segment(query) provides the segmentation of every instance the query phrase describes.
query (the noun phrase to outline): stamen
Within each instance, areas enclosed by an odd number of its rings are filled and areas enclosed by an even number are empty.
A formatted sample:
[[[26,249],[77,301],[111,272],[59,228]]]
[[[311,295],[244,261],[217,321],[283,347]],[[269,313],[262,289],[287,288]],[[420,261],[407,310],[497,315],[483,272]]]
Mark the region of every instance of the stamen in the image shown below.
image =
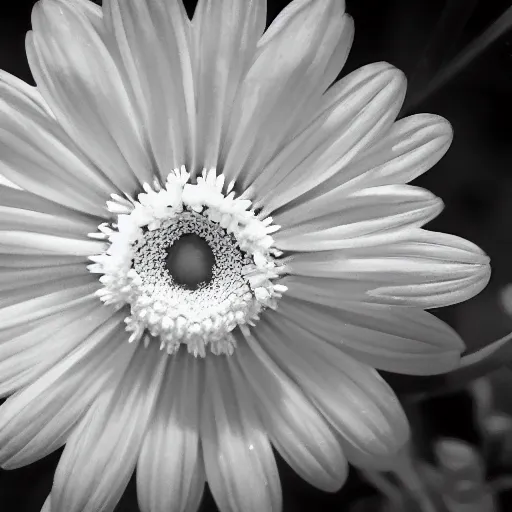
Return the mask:
[[[115,195],[107,203],[108,210],[117,216],[116,222],[109,226],[102,224],[92,237],[106,239],[111,244],[103,254],[90,257],[94,263],[88,267],[91,272],[104,274],[99,278],[104,287],[97,292],[102,302],[120,307],[128,303],[131,313],[125,320],[127,330],[131,332],[130,342],[153,339],[169,354],[175,353],[183,343],[193,355],[205,357],[207,345],[213,354],[232,354],[237,344],[232,332],[238,326],[253,325],[264,308],[277,308],[277,300],[287,288],[276,282],[286,269],[277,258],[282,254],[273,248],[272,234],[280,227],[272,225],[272,218],[258,219],[251,209],[251,200],[236,198],[232,190],[234,183],[229,183],[227,195],[223,193],[225,178],[222,174],[217,177],[215,169],[204,171],[195,184],[189,183],[189,175],[183,166],[170,173],[164,188],[156,180],[151,187],[147,182],[136,200]]]

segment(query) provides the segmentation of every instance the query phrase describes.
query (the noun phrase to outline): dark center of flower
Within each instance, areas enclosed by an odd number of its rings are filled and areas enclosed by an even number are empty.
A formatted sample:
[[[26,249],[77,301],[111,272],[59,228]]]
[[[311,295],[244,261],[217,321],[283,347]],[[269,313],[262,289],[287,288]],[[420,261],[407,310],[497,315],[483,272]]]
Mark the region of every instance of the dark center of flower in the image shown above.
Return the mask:
[[[212,250],[206,240],[197,234],[190,233],[183,235],[168,248],[165,266],[176,284],[181,285],[191,290],[195,290],[202,284],[208,284],[212,278],[212,273],[215,262],[215,257]]]

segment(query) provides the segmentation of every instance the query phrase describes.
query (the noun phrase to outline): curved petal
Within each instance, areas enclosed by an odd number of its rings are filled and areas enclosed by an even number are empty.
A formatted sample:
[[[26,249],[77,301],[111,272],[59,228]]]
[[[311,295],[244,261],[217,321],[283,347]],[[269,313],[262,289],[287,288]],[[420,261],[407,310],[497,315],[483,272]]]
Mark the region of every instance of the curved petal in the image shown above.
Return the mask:
[[[336,174],[312,191],[308,197],[304,196],[304,201],[322,196],[327,200],[332,196],[340,197],[349,194],[355,190],[360,190],[366,187],[373,187],[387,185],[408,183],[430,169],[444,156],[451,144],[453,137],[453,130],[450,123],[442,117],[432,114],[417,114],[396,121],[388,132],[383,138],[360,154],[341,172]],[[298,204],[303,200],[299,198]]]
[[[293,132],[302,116],[304,108],[315,94],[321,94],[322,76],[346,25],[343,18],[344,3],[336,0],[296,0],[288,5],[278,16],[260,39],[254,61],[244,78],[234,102],[225,144],[222,151],[223,172],[229,181],[240,177],[240,186],[245,189],[252,179],[248,177],[258,172]]]
[[[262,206],[265,214],[269,213],[306,193],[332,176],[340,172],[363,150],[380,136],[391,126],[399,112],[405,95],[406,81],[403,73],[387,63],[375,63],[361,68],[351,73],[334,85],[324,96],[318,112],[307,127],[293,138],[282,150],[258,175],[253,184],[256,204]]]
[[[112,512],[122,494],[135,467],[146,429],[152,418],[154,408],[160,388],[167,360],[153,343],[147,349],[140,344],[137,349],[118,385],[107,385],[80,422],[71,433],[57,468],[51,493],[52,512],[78,512],[93,511]]]
[[[81,332],[80,341],[71,352],[55,360],[45,373],[26,388],[12,396],[0,407],[0,462],[3,468],[14,469],[31,463],[49,454],[64,444],[71,430],[90,404],[111,379],[113,375],[120,376],[127,365],[134,347],[126,342],[127,336],[123,328],[123,315],[118,314],[111,317],[98,326],[97,322],[92,324],[82,321],[73,325],[74,330]]]
[[[293,323],[296,329],[318,338],[318,343],[328,343],[339,348],[356,359],[375,368],[393,372],[420,375],[428,375],[444,373],[455,368],[465,347],[457,333],[446,324],[432,315],[420,309],[372,304],[342,303],[335,307],[322,306],[292,299],[285,294],[279,304],[279,312],[284,318],[285,324]]]
[[[56,122],[37,90],[8,73],[0,71],[0,114],[2,121],[2,128],[0,132],[0,172],[13,183],[28,191],[72,209],[101,216],[105,215],[105,200],[111,192],[115,191],[109,180],[89,162]]]
[[[53,267],[57,266],[85,264],[86,260],[80,256],[58,255],[17,255],[14,257],[9,254],[0,254],[0,268],[3,272],[7,269],[39,269],[41,270],[48,267]]]
[[[141,183],[152,181],[152,165],[145,148],[141,125],[126,89],[115,61],[86,13],[62,0],[42,0],[35,5],[32,14],[33,31],[27,35],[27,54],[31,69],[39,89],[63,128],[85,153],[123,192],[134,193]]]
[[[439,307],[464,301],[479,293],[486,285],[490,276],[489,258],[474,244],[457,236],[412,228],[404,239],[374,246],[349,248],[333,251],[297,253],[287,258],[287,270],[291,275],[283,278],[283,284],[289,287],[287,293],[291,296],[326,305],[335,304],[345,300],[422,307],[420,308]]]
[[[342,71],[349,54],[354,38],[354,22],[352,17],[345,13],[341,21],[343,26],[340,32],[340,36],[332,54],[329,59],[324,73],[321,78],[321,83],[318,89],[319,96],[317,101],[321,103],[325,92],[333,83]],[[319,105],[311,102],[311,111],[313,114]]]
[[[41,233],[18,230],[0,230],[0,254],[27,255],[31,254],[42,255],[57,254],[88,257],[88,256],[102,253],[105,248],[105,244],[101,241],[82,239],[78,239]]]
[[[0,231],[3,235],[0,244],[0,254],[24,255],[66,254],[84,257],[84,263],[87,256],[100,253],[104,248],[104,242],[93,240],[87,238],[87,233],[95,231],[100,219],[74,211],[26,191],[14,189],[0,185]]]
[[[99,289],[99,282],[93,282],[85,284],[69,280],[59,284],[57,291],[50,290],[47,294],[44,290],[38,290],[31,295],[27,300],[20,299],[20,302],[4,307],[0,308],[0,332],[9,328],[19,326],[65,311],[74,307],[79,304],[89,302],[93,297],[97,302],[98,298],[93,295]]]
[[[277,312],[267,310],[252,333],[260,345],[299,386],[316,405],[331,424],[349,444],[366,453],[383,456],[396,452],[408,440],[409,430],[406,417],[393,391],[374,369],[357,361],[349,355],[336,348],[325,343],[318,343],[318,338],[298,329],[290,322],[283,324],[281,315]]]
[[[40,512],[51,512],[51,496],[49,495],[45,501],[42,508]]]
[[[0,305],[4,306],[11,303],[17,302],[17,293],[24,288],[44,286],[48,284],[54,284],[60,280],[69,279],[79,276],[84,276],[84,281],[92,281],[91,277],[87,269],[83,263],[41,268],[0,269],[0,293],[10,292],[7,301],[0,299]]]
[[[97,218],[85,215],[69,209],[31,193],[0,185],[0,230],[36,232],[46,234],[76,238],[86,238],[88,233],[95,231],[101,221]]]
[[[191,48],[190,22],[180,0],[167,1],[161,0],[104,0],[103,5],[104,19],[107,29],[114,37],[113,43],[126,71],[127,79],[133,89],[135,97],[145,125],[152,152],[161,178],[165,180],[171,170],[184,164],[190,169],[194,169],[196,118]]]
[[[413,227],[420,227],[434,218],[442,211],[443,201],[425,189],[405,185],[390,185],[365,189],[343,196],[321,196],[316,199],[275,215],[274,222],[282,228],[273,235],[277,247],[282,250],[301,251],[316,251],[349,248],[361,245],[376,245],[378,237],[386,237],[390,240],[390,231]]]
[[[100,305],[97,299],[76,306],[65,311],[32,323],[28,329],[17,333],[7,333],[0,343],[0,396],[6,396],[32,383],[52,367],[67,356],[66,355],[87,339],[94,330],[114,313],[110,310]]]
[[[334,492],[342,486],[347,476],[348,470],[347,463],[336,438],[319,412],[296,385],[291,381],[257,344],[251,336],[241,339],[234,354],[230,360],[231,367],[238,364],[244,377],[248,382],[255,397],[254,402],[263,421],[272,443],[295,472],[311,484],[325,491]]]
[[[273,453],[266,434],[248,398],[244,380],[236,379],[225,358],[221,357],[205,358],[206,371],[204,392],[202,401],[201,436],[206,473],[208,483],[219,509],[226,512],[277,512],[281,510],[281,487]]]
[[[48,297],[51,303],[51,297],[58,297],[54,294],[61,292],[65,293],[67,289],[89,289],[91,293],[97,290],[101,285],[83,266],[76,271],[73,266],[69,265],[61,268],[61,273],[58,268],[46,267],[40,271],[40,277],[29,276],[28,282],[19,282],[17,287],[13,281],[12,275],[13,269],[3,274],[4,280],[3,288],[9,292],[0,296],[0,311],[10,308],[21,307],[23,310],[23,304],[35,299],[42,299],[39,305],[44,303],[44,297]],[[19,273],[14,270],[14,278],[26,276],[25,271]],[[30,281],[37,283],[35,287]]]
[[[198,153],[198,162],[206,168],[217,167],[221,147],[225,139],[233,102],[243,76],[251,64],[256,50],[256,45],[265,28],[266,16],[266,0],[229,0],[221,2],[214,0],[200,0],[197,5],[192,22],[192,29],[195,46],[195,57],[197,61],[196,82],[198,109],[198,135],[196,149]]]
[[[144,438],[137,466],[137,492],[139,504],[142,512],[196,512],[202,496],[205,482],[203,461],[199,451],[199,415],[201,396],[201,376],[204,369],[202,362],[181,351],[174,355],[167,371],[153,419]]]

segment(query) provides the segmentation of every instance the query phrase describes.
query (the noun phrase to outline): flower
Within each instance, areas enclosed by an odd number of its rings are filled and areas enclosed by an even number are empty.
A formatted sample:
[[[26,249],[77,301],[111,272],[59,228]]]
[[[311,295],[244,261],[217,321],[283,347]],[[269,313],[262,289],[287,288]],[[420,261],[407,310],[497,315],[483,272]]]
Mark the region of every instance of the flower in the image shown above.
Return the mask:
[[[266,0],[200,0],[191,21],[179,0],[105,0],[101,9],[87,0],[42,0],[35,5],[26,49],[37,89],[4,72],[0,78],[1,173],[20,188],[0,187],[1,225],[0,394],[11,395],[0,410],[0,464],[7,469],[29,464],[65,444],[45,512],[112,511],[136,466],[139,505],[143,512],[195,510],[207,481],[220,510],[280,510],[281,491],[271,443],[304,479],[331,492],[342,486],[349,460],[358,462],[392,455],[408,440],[408,424],[396,397],[374,368],[419,375],[448,371],[455,367],[465,346],[454,331],[423,309],[461,302],[480,292],[489,279],[488,257],[469,241],[420,228],[442,210],[442,202],[428,191],[405,184],[439,161],[453,137],[449,123],[436,115],[416,115],[395,122],[406,88],[404,75],[387,63],[368,64],[332,85],[348,54],[354,27],[340,0],[294,0],[265,31]]]

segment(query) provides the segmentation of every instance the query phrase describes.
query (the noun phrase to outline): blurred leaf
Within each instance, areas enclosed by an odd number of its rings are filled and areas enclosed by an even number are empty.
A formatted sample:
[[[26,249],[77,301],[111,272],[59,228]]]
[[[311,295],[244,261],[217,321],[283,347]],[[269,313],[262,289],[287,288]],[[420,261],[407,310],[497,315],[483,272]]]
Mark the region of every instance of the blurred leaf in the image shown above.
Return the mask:
[[[479,36],[470,43],[455,57],[434,76],[418,93],[411,95],[404,108],[404,112],[408,112],[413,109],[419,104],[453,78],[500,37],[512,28],[512,7],[509,7],[494,23]]]

